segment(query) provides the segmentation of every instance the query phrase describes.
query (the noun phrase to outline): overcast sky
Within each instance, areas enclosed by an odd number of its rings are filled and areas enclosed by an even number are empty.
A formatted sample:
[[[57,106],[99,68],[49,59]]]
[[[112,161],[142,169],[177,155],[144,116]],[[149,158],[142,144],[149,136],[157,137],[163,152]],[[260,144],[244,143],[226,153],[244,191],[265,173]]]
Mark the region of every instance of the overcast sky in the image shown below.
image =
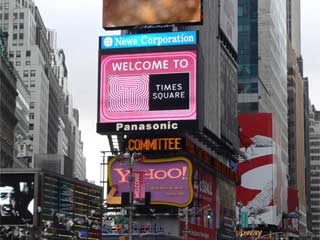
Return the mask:
[[[107,33],[101,28],[102,16],[102,0],[35,0],[47,28],[55,29],[58,34],[58,47],[65,50],[69,76],[69,88],[73,96],[74,106],[80,110],[80,126],[84,143],[84,153],[87,159],[87,178],[90,180],[95,180],[97,184],[100,180],[100,167],[101,155],[100,151],[104,150],[108,150],[108,145],[107,138],[96,134],[97,88],[97,69],[98,37]],[[320,4],[320,0],[302,0],[302,53],[304,61],[304,75],[309,77],[310,85],[310,98],[312,103],[320,110],[320,49],[319,44],[320,36],[320,32],[317,28],[320,24],[320,18],[319,14]]]

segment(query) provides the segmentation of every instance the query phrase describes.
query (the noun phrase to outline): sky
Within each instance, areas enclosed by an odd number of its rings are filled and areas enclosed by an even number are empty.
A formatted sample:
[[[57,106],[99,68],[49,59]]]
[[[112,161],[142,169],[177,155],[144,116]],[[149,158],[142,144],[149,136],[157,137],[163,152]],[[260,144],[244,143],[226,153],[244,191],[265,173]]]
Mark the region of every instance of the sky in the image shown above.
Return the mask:
[[[96,133],[97,99],[98,42],[98,36],[111,34],[102,29],[102,0],[35,0],[45,24],[47,28],[56,30],[58,37],[58,48],[64,49],[66,56],[66,62],[68,69],[69,90],[73,96],[74,107],[79,109],[80,113],[80,127],[84,144],[84,154],[87,160],[87,179],[95,181],[97,185],[100,180],[100,164],[102,157],[101,151],[108,150],[108,141],[106,136],[102,136]],[[319,13],[320,5],[320,0],[301,0],[302,9],[301,13],[302,21],[302,54],[304,62],[304,76],[309,77],[310,93],[310,98],[312,103],[320,111],[320,47],[319,43],[320,37],[320,33],[317,29],[320,24],[320,17]]]

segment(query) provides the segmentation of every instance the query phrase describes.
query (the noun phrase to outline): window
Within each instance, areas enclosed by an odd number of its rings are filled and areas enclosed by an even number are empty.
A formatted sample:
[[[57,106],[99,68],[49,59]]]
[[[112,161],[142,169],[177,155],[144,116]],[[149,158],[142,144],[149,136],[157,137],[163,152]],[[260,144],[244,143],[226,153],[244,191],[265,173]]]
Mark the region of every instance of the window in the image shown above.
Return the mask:
[[[14,20],[18,19],[18,13],[14,12],[16,13],[13,13],[13,16]]]
[[[30,72],[30,76],[33,77],[37,76],[36,75],[36,70],[31,70]]]
[[[31,52],[32,51],[28,50],[26,52],[26,57],[30,57],[31,56]]]
[[[26,65],[30,65],[32,63],[30,61],[26,61],[25,64]]]
[[[13,40],[17,40],[17,33],[14,33],[13,36]]]
[[[35,107],[35,103],[34,102],[30,102],[29,107],[30,109],[34,109]]]
[[[24,34],[23,33],[19,33],[19,39],[23,40],[22,39],[24,38]]]
[[[24,19],[24,13],[22,11],[20,14],[20,19]]]
[[[9,9],[9,3],[4,3],[4,9]]]
[[[34,113],[30,113],[29,116],[29,118],[33,120],[34,118]]]
[[[34,88],[32,87],[35,87],[35,84],[33,83],[31,83],[30,86],[30,87]]]
[[[7,14],[6,12],[4,15],[4,20],[8,20],[9,16],[8,12]]]
[[[29,125],[29,130],[34,130],[34,124],[32,123],[30,124]]]
[[[20,23],[19,26],[20,29],[24,29],[24,23]]]
[[[19,61],[17,61],[16,64],[16,66],[21,66],[21,62]]]
[[[16,51],[16,57],[19,58],[21,57],[21,51]]]
[[[16,30],[18,29],[18,24],[16,23],[13,24],[13,29]]]
[[[8,23],[4,23],[3,27],[3,31],[7,32],[8,30]]]
[[[13,58],[14,57],[14,53],[15,52],[11,51],[9,53],[9,58]]]
[[[28,70],[24,70],[23,73],[23,77],[28,77],[29,75],[29,71]]]

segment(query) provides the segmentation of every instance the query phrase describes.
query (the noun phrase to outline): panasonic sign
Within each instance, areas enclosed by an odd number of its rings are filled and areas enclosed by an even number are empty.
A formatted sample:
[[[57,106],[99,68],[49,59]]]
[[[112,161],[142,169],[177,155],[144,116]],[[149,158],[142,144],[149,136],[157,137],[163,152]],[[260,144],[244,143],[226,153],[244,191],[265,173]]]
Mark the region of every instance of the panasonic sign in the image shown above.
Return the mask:
[[[100,50],[107,49],[130,48],[148,47],[152,47],[157,46],[157,47],[164,46],[187,45],[193,45],[197,44],[197,31],[186,31],[182,32],[174,32],[160,33],[142,34],[122,35],[110,36],[106,36],[100,37]]]

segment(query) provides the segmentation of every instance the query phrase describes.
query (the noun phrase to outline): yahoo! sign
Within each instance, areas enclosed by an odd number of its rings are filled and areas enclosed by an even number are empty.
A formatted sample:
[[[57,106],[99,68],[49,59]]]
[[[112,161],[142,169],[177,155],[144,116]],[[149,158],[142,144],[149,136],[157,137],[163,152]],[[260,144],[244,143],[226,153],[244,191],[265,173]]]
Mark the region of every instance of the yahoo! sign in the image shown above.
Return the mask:
[[[192,166],[190,161],[183,157],[174,157],[176,158],[160,159],[149,159],[134,165],[134,171],[140,172],[144,172],[145,186],[145,192],[151,192],[151,204],[163,204],[181,207],[185,207],[191,203],[193,194],[192,183]],[[114,196],[121,196],[121,192],[129,192],[129,169],[126,161],[122,161],[110,160],[108,168],[108,174],[110,185],[116,185],[118,190],[117,194]]]
[[[120,54],[101,50],[100,55],[99,94],[98,102],[99,106],[98,125],[98,133],[105,133],[116,132],[114,133],[149,132],[163,130],[178,131],[194,128],[197,117],[196,104],[196,96],[197,52],[189,46],[187,50],[181,50],[151,53],[149,52],[143,52]]]

